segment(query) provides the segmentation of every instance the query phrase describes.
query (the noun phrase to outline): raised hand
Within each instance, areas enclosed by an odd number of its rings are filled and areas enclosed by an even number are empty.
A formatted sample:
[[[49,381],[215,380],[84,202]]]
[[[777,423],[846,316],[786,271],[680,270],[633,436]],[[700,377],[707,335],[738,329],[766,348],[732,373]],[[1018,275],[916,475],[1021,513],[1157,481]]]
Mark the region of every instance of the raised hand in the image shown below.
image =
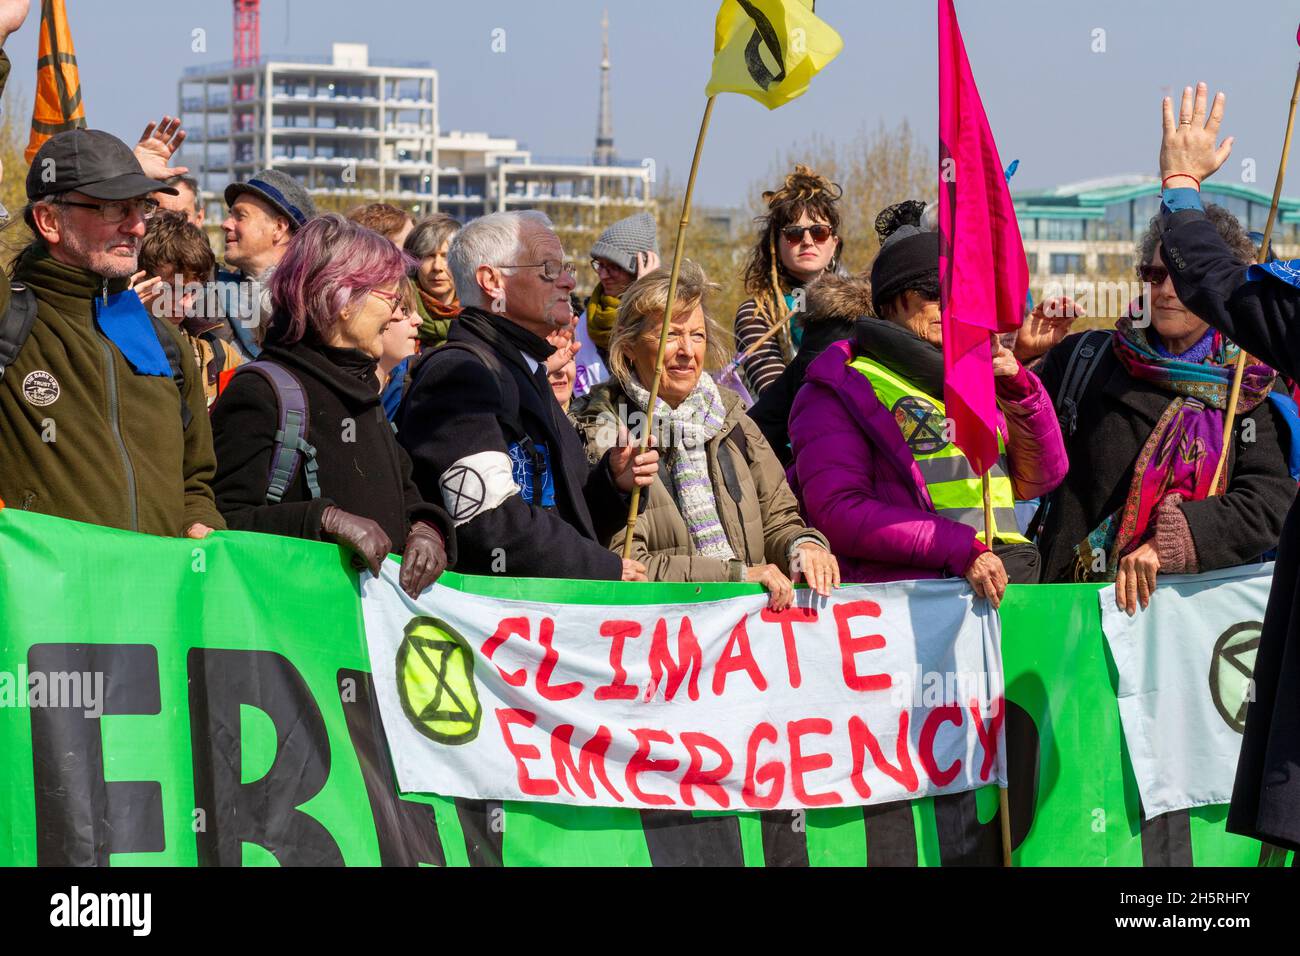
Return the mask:
[[[134,153],[146,176],[159,181],[189,173],[189,167],[172,167],[168,165],[172,157],[181,146],[187,136],[179,118],[164,115],[157,123],[151,122],[147,125],[134,149]]]
[[[1183,91],[1178,120],[1175,124],[1171,97],[1162,99],[1163,134],[1159,160],[1162,181],[1177,174],[1196,178],[1196,184],[1185,178],[1175,178],[1169,184],[1172,188],[1197,185],[1220,168],[1229,156],[1234,140],[1231,136],[1216,146],[1220,126],[1224,113],[1225,95],[1222,91],[1215,95],[1207,116],[1208,88],[1202,81],[1195,88],[1187,87]]]
[[[1023,364],[1038,358],[1060,342],[1067,335],[1076,319],[1088,316],[1086,311],[1069,297],[1062,296],[1051,298],[1038,302],[1017,333],[1013,350],[1016,358]]]
[[[1012,350],[1007,347],[995,336],[992,343],[993,350],[992,361],[993,376],[998,377],[1011,377],[1017,374],[1021,366]]]
[[[0,0],[0,47],[8,36],[16,32],[23,24],[29,12],[30,0]]]
[[[661,264],[661,260],[657,253],[650,251],[646,251],[637,253],[637,263],[636,276],[639,278],[659,268]]]

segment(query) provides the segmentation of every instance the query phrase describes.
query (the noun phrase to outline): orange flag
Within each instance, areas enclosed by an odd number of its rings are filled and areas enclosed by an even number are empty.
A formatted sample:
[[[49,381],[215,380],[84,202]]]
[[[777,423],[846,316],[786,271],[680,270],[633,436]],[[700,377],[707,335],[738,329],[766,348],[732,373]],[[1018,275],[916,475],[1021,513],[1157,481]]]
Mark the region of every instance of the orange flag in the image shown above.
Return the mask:
[[[42,0],[36,93],[30,140],[25,152],[27,162],[31,163],[40,147],[55,134],[66,130],[87,127],[75,52],[68,24],[64,0]]]

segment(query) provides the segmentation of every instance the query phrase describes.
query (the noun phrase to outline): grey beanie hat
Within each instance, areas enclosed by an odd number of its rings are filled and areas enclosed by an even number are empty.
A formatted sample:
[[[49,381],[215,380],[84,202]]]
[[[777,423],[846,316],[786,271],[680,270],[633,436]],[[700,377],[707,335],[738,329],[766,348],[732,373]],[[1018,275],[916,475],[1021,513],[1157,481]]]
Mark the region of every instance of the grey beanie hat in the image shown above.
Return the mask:
[[[274,169],[265,169],[258,172],[247,181],[231,183],[225,188],[224,195],[227,206],[231,206],[240,194],[249,193],[268,203],[288,219],[294,232],[317,214],[313,201],[305,188],[292,176]]]
[[[654,216],[647,212],[642,212],[614,223],[603,232],[589,253],[592,257],[606,259],[633,275],[637,274],[637,254],[644,252],[658,252],[656,238],[656,225]]]

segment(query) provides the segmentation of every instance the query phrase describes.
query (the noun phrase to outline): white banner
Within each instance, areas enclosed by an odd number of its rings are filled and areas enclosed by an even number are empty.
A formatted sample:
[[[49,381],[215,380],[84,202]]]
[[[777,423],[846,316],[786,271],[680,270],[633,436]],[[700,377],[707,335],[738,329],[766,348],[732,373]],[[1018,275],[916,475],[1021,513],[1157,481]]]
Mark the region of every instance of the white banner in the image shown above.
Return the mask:
[[[1124,735],[1147,820],[1164,812],[1230,802],[1248,701],[1253,697],[1251,678],[1273,570],[1271,562],[1198,575],[1162,577],[1148,607],[1131,617],[1116,606],[1113,586],[1099,592],[1103,629],[1118,670],[1118,700]]]
[[[490,598],[437,584],[414,603],[397,586],[398,565],[389,560],[378,579],[363,575],[363,608],[371,666],[382,719],[401,791],[455,796],[627,807],[695,809],[788,809],[898,801],[1005,782],[1002,675],[997,617],[960,581],[910,582],[841,588],[829,602],[800,590],[802,606],[774,615],[762,594],[704,603],[623,606],[541,603]]]

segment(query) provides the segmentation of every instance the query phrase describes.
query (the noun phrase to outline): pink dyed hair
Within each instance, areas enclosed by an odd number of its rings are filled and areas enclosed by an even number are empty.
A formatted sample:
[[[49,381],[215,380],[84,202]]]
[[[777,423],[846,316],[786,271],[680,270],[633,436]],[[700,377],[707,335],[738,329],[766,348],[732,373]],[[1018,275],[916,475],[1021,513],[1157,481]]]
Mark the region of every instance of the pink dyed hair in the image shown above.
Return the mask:
[[[283,258],[272,274],[270,288],[273,311],[269,338],[282,344],[291,344],[308,337],[324,341],[348,305],[357,305],[374,289],[404,280],[414,261],[388,239],[337,214],[327,214],[312,219],[293,236]]]

